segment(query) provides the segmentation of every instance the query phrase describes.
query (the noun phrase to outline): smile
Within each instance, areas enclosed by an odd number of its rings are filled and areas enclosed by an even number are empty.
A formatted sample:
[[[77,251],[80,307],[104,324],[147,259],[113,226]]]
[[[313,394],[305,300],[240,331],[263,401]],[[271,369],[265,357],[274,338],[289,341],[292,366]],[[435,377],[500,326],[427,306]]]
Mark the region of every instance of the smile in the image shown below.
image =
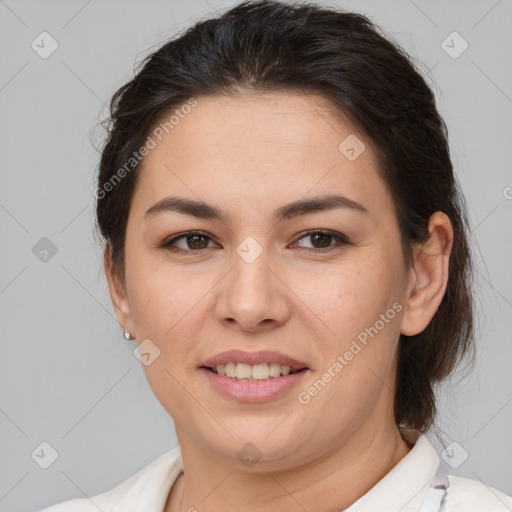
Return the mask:
[[[252,364],[229,362],[224,364],[217,364],[216,366],[208,368],[208,369],[219,375],[234,379],[251,381],[258,380],[267,380],[271,378],[276,378],[297,373],[306,369],[307,368],[297,369],[293,369],[289,366],[283,365],[279,363],[262,363],[251,365]]]

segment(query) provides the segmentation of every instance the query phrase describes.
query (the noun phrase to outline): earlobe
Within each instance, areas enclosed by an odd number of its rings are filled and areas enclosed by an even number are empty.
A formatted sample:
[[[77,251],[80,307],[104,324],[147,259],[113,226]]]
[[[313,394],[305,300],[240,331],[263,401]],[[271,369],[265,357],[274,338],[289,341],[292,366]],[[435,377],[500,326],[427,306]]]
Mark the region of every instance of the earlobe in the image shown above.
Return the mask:
[[[103,257],[105,273],[113,306],[119,323],[123,330],[127,330],[133,335],[135,332],[129,303],[126,291],[126,286],[114,270],[109,246],[107,245],[104,250]]]
[[[447,215],[442,212],[435,212],[429,220],[429,238],[425,243],[415,248],[401,329],[401,333],[408,336],[412,336],[420,333],[426,328],[438,309],[445,294],[449,272],[449,262],[453,241],[453,228]]]

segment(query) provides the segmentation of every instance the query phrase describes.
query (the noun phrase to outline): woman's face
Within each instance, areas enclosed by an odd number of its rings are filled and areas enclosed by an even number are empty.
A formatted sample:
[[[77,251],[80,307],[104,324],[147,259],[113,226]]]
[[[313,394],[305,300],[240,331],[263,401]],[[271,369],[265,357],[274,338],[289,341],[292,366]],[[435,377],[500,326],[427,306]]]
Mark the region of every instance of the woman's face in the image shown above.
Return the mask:
[[[197,105],[160,139],[146,157],[128,217],[125,252],[126,304],[122,325],[136,335],[149,384],[159,401],[174,419],[181,446],[193,445],[239,465],[245,455],[262,458],[258,467],[265,469],[291,466],[315,458],[350,439],[367,443],[371,433],[394,426],[393,407],[397,349],[409,279],[404,263],[392,198],[378,175],[374,153],[363,136],[334,116],[331,104],[320,96],[279,93],[238,98],[197,97]],[[218,375],[205,367],[230,362],[238,377],[255,376],[252,381]],[[268,372],[279,372],[281,365],[303,370],[292,375],[266,378]],[[212,210],[203,206],[185,207],[188,202],[206,203]],[[312,199],[320,201],[314,208],[307,208]],[[214,210],[223,218],[210,215]],[[176,199],[184,201],[176,208]]]

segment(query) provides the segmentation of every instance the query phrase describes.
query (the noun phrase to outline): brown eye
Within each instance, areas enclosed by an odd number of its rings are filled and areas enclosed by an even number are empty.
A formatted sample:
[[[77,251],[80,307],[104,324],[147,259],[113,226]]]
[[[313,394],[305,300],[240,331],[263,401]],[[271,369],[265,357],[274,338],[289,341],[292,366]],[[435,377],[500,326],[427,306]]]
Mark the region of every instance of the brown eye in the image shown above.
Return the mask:
[[[174,237],[163,242],[164,243],[160,246],[167,249],[188,252],[192,252],[210,248],[209,244],[211,241],[210,237],[201,233],[189,232]]]
[[[332,239],[332,236],[323,233],[319,233],[319,234],[310,235],[312,242],[313,240],[313,245],[315,245],[315,248],[322,248],[330,246],[330,243]]]
[[[192,235],[186,237],[186,242],[189,248],[194,249],[202,249],[207,247],[208,246],[208,242],[207,237],[200,235]]]
[[[320,231],[316,230],[305,233],[297,242],[298,246],[302,248],[321,251],[323,249],[328,249],[348,244],[351,242],[342,234],[325,231]],[[300,244],[301,240],[308,240],[309,238],[312,247],[308,247]]]

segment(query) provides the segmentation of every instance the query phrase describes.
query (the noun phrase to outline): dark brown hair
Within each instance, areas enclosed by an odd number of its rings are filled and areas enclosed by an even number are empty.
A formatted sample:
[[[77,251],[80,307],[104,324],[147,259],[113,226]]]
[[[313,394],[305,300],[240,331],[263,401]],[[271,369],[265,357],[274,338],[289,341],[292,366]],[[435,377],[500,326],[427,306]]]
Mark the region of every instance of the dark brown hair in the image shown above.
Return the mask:
[[[435,385],[448,376],[465,356],[473,352],[473,309],[470,291],[472,273],[467,237],[467,222],[463,199],[454,176],[449,151],[446,127],[436,108],[434,95],[409,56],[365,16],[308,3],[288,3],[264,0],[243,2],[217,18],[201,21],[165,44],[142,61],[134,77],[113,95],[108,122],[108,136],[101,155],[96,195],[97,223],[117,275],[124,279],[124,240],[130,206],[141,164],[133,156],[144,144],[152,128],[175,108],[195,98],[218,94],[230,96],[271,91],[312,92],[329,99],[336,110],[351,122],[367,137],[375,151],[380,173],[394,199],[406,262],[410,264],[413,245],[427,240],[429,218],[436,211],[445,212],[451,220],[454,236],[447,290],[438,311],[423,333],[400,339],[395,408],[395,423],[425,432],[434,422],[436,414]]]

